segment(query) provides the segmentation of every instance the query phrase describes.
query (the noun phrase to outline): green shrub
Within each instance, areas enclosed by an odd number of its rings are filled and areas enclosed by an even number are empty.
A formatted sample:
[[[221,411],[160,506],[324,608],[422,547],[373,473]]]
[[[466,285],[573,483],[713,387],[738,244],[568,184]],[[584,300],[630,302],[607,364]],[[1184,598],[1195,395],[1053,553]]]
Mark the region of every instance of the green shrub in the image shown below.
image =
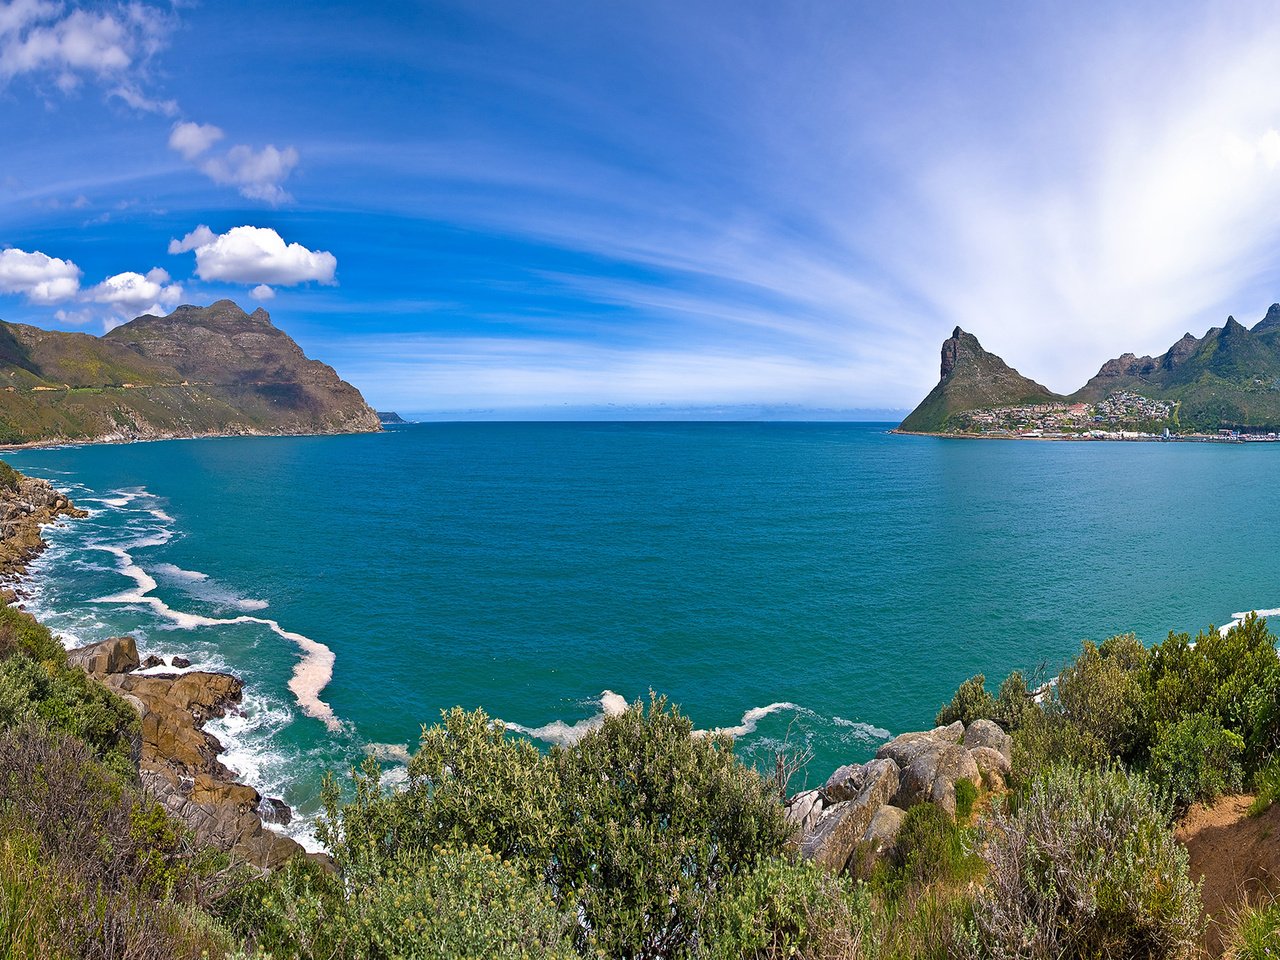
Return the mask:
[[[1100,744],[1105,756],[1129,762],[1143,755],[1147,746],[1149,723],[1145,708],[1146,668],[1148,653],[1131,633],[1110,638],[1100,646],[1086,641],[1079,656],[1061,672],[1053,691],[1053,699],[1058,709],[1088,739]]]
[[[1242,788],[1243,774],[1240,758],[1244,751],[1244,741],[1240,736],[1224,728],[1217,717],[1206,713],[1197,713],[1161,728],[1151,753],[1149,776],[1167,791],[1176,814],[1181,815],[1195,802],[1208,802],[1225,792],[1236,792]]]
[[[466,847],[455,850],[443,849],[397,859],[374,881],[358,885],[347,910],[342,932],[345,955],[353,958],[378,957],[388,960],[458,960],[481,956],[498,960],[569,960],[576,957],[571,934],[576,925],[573,915],[558,911],[549,888],[532,882],[519,869],[480,848]]]
[[[1228,939],[1225,954],[1231,960],[1273,960],[1280,955],[1280,902],[1272,900],[1257,906],[1245,908],[1236,919],[1235,927]]]
[[[995,707],[995,701],[985,689],[985,675],[977,674],[962,683],[957,689],[951,701],[939,710],[935,718],[935,724],[939,726],[947,725],[959,721],[967,725],[978,719],[990,719]]]
[[[1001,684],[989,718],[1000,724],[1008,732],[1012,733],[1020,728],[1028,715],[1038,709],[1032,692],[1023,673],[1018,669],[1009,674]]]
[[[364,881],[392,868],[400,856],[437,846],[483,845],[556,891],[560,908],[583,918],[578,944],[618,958],[665,955],[699,940],[701,926],[727,881],[761,858],[780,855],[790,832],[771,786],[754,771],[735,761],[729,738],[694,734],[691,722],[656,696],[646,709],[639,702],[619,716],[611,717],[573,746],[542,755],[524,740],[510,740],[482,712],[449,711],[442,724],[424,731],[405,792],[387,794],[381,789],[376,762],[355,775],[355,798],[344,806],[333,782],[327,786],[321,836],[333,852],[343,877]]]
[[[724,895],[716,900],[704,938],[704,948],[696,954],[706,960],[823,960],[861,957],[870,906],[865,889],[846,876],[835,876],[809,863],[773,858],[764,861],[756,868],[731,880]]]
[[[987,957],[1153,958],[1194,957],[1202,925],[1199,891],[1188,875],[1187,854],[1168,829],[1169,810],[1149,781],[1116,768],[1081,770],[1059,765],[1034,781],[1015,811],[995,809],[986,826],[986,841],[979,849],[989,868],[987,884],[978,892],[974,914],[975,954]]]
[[[1013,734],[1012,772],[1015,783],[1026,784],[1054,765],[1064,763],[1083,768],[1100,766],[1109,761],[1107,745],[1096,735],[1080,726],[1064,713],[1055,701],[1051,699],[1042,707],[1038,707],[1024,716],[1021,726]]]
[[[0,487],[12,491],[16,491],[19,487],[22,475],[5,461],[0,461]]]
[[[345,938],[346,891],[341,880],[330,871],[305,858],[295,858],[266,876],[249,874],[216,904],[216,912],[227,926],[256,950],[275,960],[335,960],[344,955],[338,952]]]
[[[971,852],[967,848],[964,830],[958,826],[944,810],[932,803],[921,803],[910,808],[895,839],[889,855],[893,878],[908,886],[922,886],[941,880],[950,880],[970,873]]]
[[[1248,816],[1258,816],[1270,809],[1280,798],[1280,758],[1273,758],[1254,775],[1254,787],[1256,794],[1248,810]]]

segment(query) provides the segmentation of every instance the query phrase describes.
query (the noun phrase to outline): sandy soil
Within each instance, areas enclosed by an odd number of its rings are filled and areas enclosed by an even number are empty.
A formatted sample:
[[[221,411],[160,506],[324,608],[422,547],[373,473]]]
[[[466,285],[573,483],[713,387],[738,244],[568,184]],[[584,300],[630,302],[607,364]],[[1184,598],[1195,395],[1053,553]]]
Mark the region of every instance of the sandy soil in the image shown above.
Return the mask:
[[[1176,830],[1176,837],[1188,848],[1192,878],[1204,880],[1202,895],[1209,922],[1204,945],[1210,957],[1221,957],[1224,937],[1231,931],[1231,915],[1245,901],[1255,902],[1263,896],[1280,894],[1280,804],[1257,818],[1250,818],[1245,814],[1253,797],[1246,795],[1223,797],[1211,805],[1194,807]]]

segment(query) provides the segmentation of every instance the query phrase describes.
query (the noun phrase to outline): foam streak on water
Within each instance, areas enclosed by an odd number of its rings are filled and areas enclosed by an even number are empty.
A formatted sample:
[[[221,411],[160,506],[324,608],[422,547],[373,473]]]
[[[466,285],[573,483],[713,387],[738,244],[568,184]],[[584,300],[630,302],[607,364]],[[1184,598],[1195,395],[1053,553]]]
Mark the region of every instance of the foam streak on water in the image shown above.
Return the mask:
[[[120,572],[135,581],[136,589],[98,598],[95,602],[119,604],[145,604],[181,629],[190,629],[252,623],[264,625],[281,637],[294,643],[303,651],[304,656],[295,667],[289,688],[306,714],[324,722],[331,731],[340,731],[343,726],[329,705],[319,696],[332,677],[335,656],[327,646],[304,635],[286,630],[276,620],[249,615],[227,618],[219,618],[179,611],[152,593],[159,587],[156,579],[136,563],[128,548],[105,544],[94,544],[90,548],[110,553],[118,559]],[[158,545],[168,540],[159,536],[132,543],[131,547]]]

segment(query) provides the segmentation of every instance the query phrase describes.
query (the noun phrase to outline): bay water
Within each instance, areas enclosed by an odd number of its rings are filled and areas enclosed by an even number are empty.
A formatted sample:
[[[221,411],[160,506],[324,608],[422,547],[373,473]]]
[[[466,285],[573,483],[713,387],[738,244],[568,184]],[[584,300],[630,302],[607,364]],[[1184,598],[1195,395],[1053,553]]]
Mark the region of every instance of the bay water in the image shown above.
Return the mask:
[[[841,763],[866,759],[891,734],[930,726],[937,709],[965,677],[983,671],[992,689],[1013,668],[1051,673],[1087,639],[1131,631],[1147,642],[1280,604],[1280,452],[1276,445],[964,441],[890,435],[888,424],[712,423],[438,423],[395,427],[375,436],[217,439],[28,450],[4,455],[17,469],[52,480],[92,516],[48,528],[51,547],[32,567],[27,606],[72,645],[132,632],[143,653],[190,656],[194,668],[230,670],[246,681],[244,711],[210,727],[228,748],[226,763],[264,793],[283,797],[305,814],[290,830],[307,841],[324,771],[343,771],[370,750],[384,759],[394,782],[421,729],[449,706],[480,707],[543,744],[570,741],[622,702],[664,693],[702,729],[728,730],[741,757],[766,769],[781,742],[811,745],[810,786]]]

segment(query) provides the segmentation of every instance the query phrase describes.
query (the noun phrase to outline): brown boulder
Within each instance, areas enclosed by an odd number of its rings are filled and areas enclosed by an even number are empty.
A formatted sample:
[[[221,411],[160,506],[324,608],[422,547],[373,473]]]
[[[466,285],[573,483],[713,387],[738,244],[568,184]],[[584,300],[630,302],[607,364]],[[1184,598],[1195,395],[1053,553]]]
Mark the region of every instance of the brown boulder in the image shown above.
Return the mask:
[[[131,635],[113,638],[83,647],[68,651],[67,658],[69,664],[80,667],[93,676],[127,673],[141,666],[135,640]]]

